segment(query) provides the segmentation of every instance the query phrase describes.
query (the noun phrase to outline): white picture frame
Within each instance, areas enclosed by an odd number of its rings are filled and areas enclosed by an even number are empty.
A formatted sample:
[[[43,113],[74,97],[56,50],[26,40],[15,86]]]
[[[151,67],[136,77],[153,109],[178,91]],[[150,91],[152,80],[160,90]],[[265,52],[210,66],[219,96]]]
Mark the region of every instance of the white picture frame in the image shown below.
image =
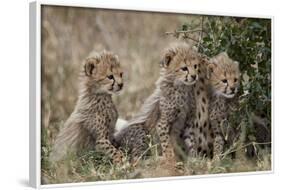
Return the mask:
[[[112,5],[114,6],[109,6],[106,4],[98,4],[94,3],[88,4],[76,2],[40,0],[42,1],[30,2],[29,18],[30,24],[29,28],[30,30],[29,36],[30,52],[30,66],[29,70],[30,76],[30,90],[29,94],[30,110],[29,109],[30,114],[29,122],[30,120],[29,133],[30,138],[29,147],[29,175],[30,185],[35,188],[61,187],[72,186],[88,185],[128,183],[153,181],[170,180],[181,180],[198,178],[243,175],[266,174],[274,173],[274,143],[272,146],[272,153],[271,157],[272,163],[271,171],[263,171],[240,173],[215,174],[190,176],[170,177],[153,178],[109,181],[87,182],[64,184],[60,184],[42,185],[41,182],[41,8],[43,5],[66,6],[109,9],[141,11],[168,13],[181,13],[223,16],[240,16],[254,18],[264,18],[271,19],[272,37],[272,66],[271,73],[273,79],[274,62],[273,58],[274,48],[274,36],[273,32],[274,26],[274,16],[246,15],[222,13],[206,12],[183,10],[176,10],[156,9],[149,7],[127,7]],[[272,115],[272,125],[271,123],[272,130],[271,134],[272,138],[272,142],[274,142],[274,131],[273,114]],[[274,98],[272,92],[272,103]],[[273,110],[274,102],[271,108]]]

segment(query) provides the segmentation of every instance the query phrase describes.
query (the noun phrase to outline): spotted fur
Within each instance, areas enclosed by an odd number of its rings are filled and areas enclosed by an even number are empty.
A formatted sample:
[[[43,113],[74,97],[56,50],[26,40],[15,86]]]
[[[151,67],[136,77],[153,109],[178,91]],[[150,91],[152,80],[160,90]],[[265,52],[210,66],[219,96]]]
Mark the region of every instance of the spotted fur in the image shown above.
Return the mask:
[[[172,144],[171,133],[176,127],[179,131],[184,127],[184,123],[187,113],[192,112],[191,102],[192,100],[194,85],[198,79],[198,69],[201,59],[197,52],[188,45],[184,43],[178,43],[165,50],[160,66],[160,77],[156,83],[156,88],[152,95],[145,101],[139,113],[129,121],[128,127],[124,129],[128,131],[141,130],[140,135],[135,136],[135,139],[145,139],[144,135],[151,134],[152,129],[156,129],[156,132],[159,139],[163,157],[169,159],[174,159],[174,152]],[[118,143],[122,146],[129,143],[123,143],[131,138],[131,132],[122,132],[117,138],[117,140],[124,140]],[[132,153],[136,156],[142,154],[144,150],[148,146],[142,146],[142,148],[135,151],[138,153]],[[140,146],[138,141],[129,141],[131,143],[131,148]]]
[[[207,76],[206,75],[207,71],[206,70],[208,62],[206,58],[202,56],[202,60],[199,69],[199,79],[195,86],[193,93],[194,95],[193,103],[194,111],[188,114],[186,118],[185,125],[185,131],[183,136],[186,147],[186,151],[187,151],[189,155],[194,156],[197,154],[209,154],[208,148],[208,142],[203,139],[207,139],[209,123],[209,101],[207,91],[206,80]]]
[[[221,130],[223,122],[227,120],[232,109],[231,108],[234,103],[234,97],[238,90],[240,77],[239,65],[238,62],[231,60],[226,53],[222,53],[210,59],[209,64],[203,65],[206,73],[204,83],[205,88],[204,88],[199,92],[195,94],[200,95],[202,90],[208,92],[203,94],[207,94],[207,97],[204,101],[202,97],[196,97],[197,100],[196,109],[198,113],[193,124],[188,123],[186,126],[184,137],[185,138],[186,148],[189,153],[213,157],[213,154],[218,155],[222,153],[224,146],[224,142],[225,140]],[[206,117],[203,121],[203,126],[200,122],[200,116],[202,120],[202,114]],[[199,89],[203,82],[198,83]],[[198,101],[202,99],[202,102]]]
[[[78,150],[89,148],[94,148],[99,151],[103,152],[112,158],[115,163],[118,163],[122,161],[123,154],[112,145],[114,129],[118,117],[118,113],[112,99],[112,94],[121,90],[123,86],[122,71],[118,57],[111,53],[105,51],[101,53],[95,53],[85,60],[83,64],[83,70],[81,74],[81,80],[79,97],[73,112],[67,120],[56,138],[50,158],[51,161],[56,161],[60,160],[69,152],[75,152]]]

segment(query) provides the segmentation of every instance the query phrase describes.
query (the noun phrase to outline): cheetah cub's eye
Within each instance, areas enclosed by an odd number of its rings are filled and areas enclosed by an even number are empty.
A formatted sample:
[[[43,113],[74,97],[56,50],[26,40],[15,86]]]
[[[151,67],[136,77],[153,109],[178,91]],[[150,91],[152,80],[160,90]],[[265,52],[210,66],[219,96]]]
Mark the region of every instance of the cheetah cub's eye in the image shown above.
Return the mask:
[[[197,65],[194,65],[194,69],[197,69]]]
[[[182,67],[181,70],[183,71],[187,71],[189,69],[186,67]]]
[[[227,80],[225,79],[222,80],[223,83],[227,83]]]
[[[111,75],[107,76],[107,78],[111,80],[115,77],[113,75]]]
[[[122,78],[123,77],[123,73],[120,73],[120,77]]]
[[[234,82],[237,82],[239,80],[236,78],[235,77]]]

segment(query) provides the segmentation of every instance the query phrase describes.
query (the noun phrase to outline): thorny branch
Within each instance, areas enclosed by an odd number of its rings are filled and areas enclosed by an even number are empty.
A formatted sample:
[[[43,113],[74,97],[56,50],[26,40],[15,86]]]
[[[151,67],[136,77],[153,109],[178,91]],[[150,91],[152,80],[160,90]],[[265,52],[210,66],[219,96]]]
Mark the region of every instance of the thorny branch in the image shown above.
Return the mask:
[[[201,45],[203,38],[203,33],[206,33],[203,28],[204,22],[204,16],[202,16],[201,19],[201,29],[187,30],[176,30],[173,32],[165,32],[166,35],[172,35],[176,37],[177,39],[181,34],[183,35],[182,38],[187,39],[189,39],[196,42],[197,43],[197,47],[201,46]],[[189,34],[193,33],[197,33],[195,32],[199,32],[199,37],[200,38],[196,39],[192,37],[191,38]]]
[[[200,36],[198,44],[198,48],[201,44],[203,39],[203,34],[204,28],[203,30],[204,24],[204,16],[202,16],[201,19],[201,29]]]
[[[197,32],[204,32],[202,33],[206,32],[201,29],[197,29],[195,30],[190,30],[186,31],[182,30],[177,30],[173,32],[165,32],[166,36],[167,35],[173,34],[171,35],[175,34],[179,34],[181,33],[185,34]]]

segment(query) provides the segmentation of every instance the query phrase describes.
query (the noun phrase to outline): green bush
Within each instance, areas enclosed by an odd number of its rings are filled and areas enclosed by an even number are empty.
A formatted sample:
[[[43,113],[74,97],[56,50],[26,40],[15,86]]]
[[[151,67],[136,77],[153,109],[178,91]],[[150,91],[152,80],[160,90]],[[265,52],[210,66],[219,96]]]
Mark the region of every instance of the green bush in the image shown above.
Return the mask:
[[[267,125],[270,130],[271,118],[271,19],[265,19],[244,18],[226,17],[220,17],[204,16],[196,20],[201,20],[200,23],[194,23],[190,22],[182,25],[180,29],[175,31],[175,37],[193,41],[198,48],[199,52],[209,57],[214,56],[224,51],[227,52],[230,57],[240,63],[241,77],[241,83],[238,95],[239,102],[237,110],[231,117],[231,125],[238,127],[246,132],[245,138],[253,142],[258,140],[256,138],[257,135],[252,123],[252,119],[253,113],[267,121]],[[270,131],[266,134],[270,136]]]

